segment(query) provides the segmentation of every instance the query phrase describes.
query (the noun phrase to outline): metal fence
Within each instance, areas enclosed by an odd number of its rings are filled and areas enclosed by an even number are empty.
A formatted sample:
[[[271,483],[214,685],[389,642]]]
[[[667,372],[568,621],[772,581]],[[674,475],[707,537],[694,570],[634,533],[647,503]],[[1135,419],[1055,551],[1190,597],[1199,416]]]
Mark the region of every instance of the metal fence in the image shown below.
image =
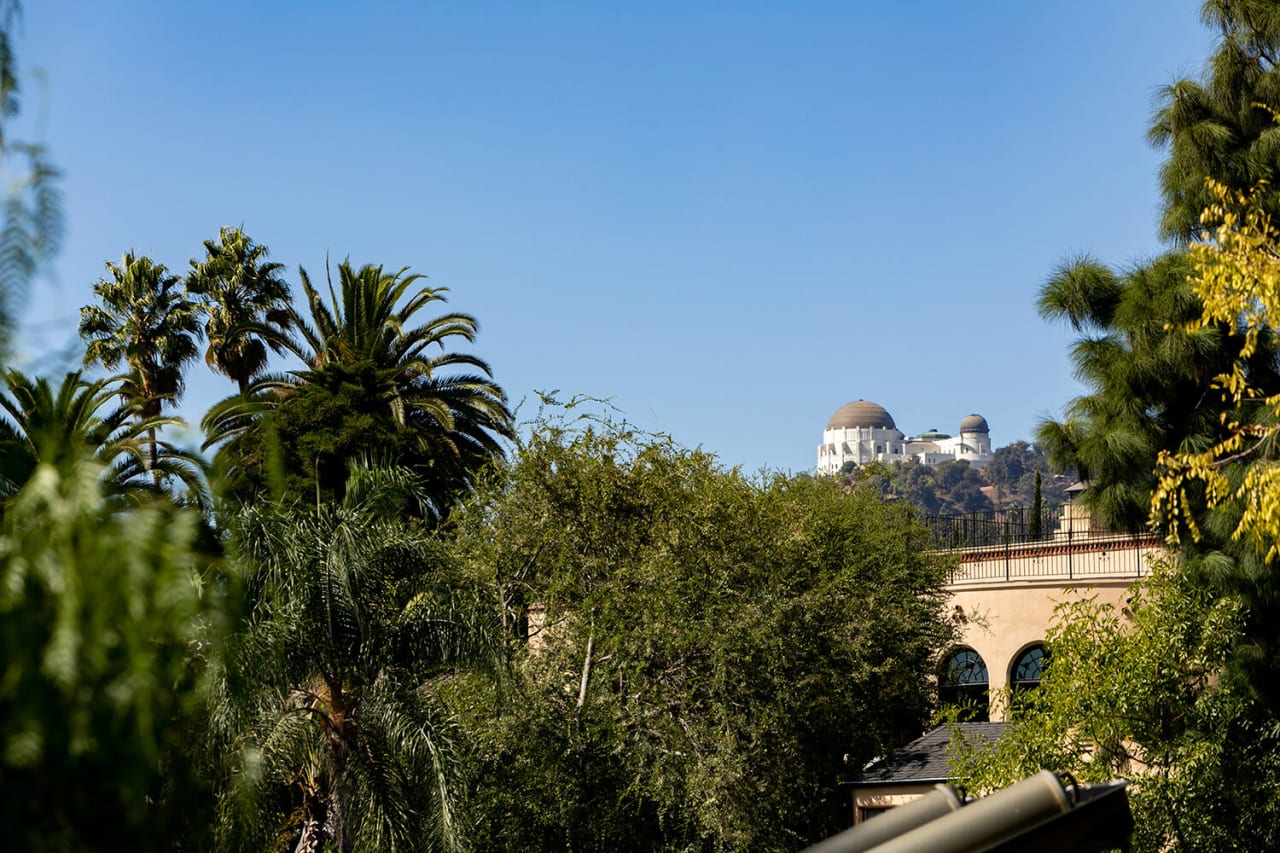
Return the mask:
[[[932,516],[925,519],[935,549],[960,554],[960,562],[953,571],[952,584],[999,581],[1139,577],[1145,573],[1147,558],[1161,548],[1158,537],[1150,534],[1126,534],[1095,528],[1080,516],[1073,517],[1068,506],[1043,507],[1038,519],[1020,508],[955,516]]]
[[[1066,505],[1050,505],[1041,507],[1037,517],[1029,508],[1015,507],[1004,510],[987,511],[947,516],[925,516],[925,522],[929,529],[933,547],[938,550],[957,550],[965,548],[1028,543],[1052,538],[1061,528],[1072,526],[1063,524],[1066,513]]]

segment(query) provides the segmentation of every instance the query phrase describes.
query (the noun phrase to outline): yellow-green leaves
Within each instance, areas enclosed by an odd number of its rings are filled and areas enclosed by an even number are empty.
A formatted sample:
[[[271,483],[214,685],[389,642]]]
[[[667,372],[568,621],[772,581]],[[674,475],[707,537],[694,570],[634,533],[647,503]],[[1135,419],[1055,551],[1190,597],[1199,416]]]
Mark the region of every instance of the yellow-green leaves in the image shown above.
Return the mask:
[[[1192,246],[1193,288],[1203,304],[1202,316],[1188,324],[1188,332],[1220,324],[1234,330],[1243,342],[1231,369],[1217,376],[1214,385],[1220,391],[1223,408],[1220,418],[1227,434],[1205,450],[1162,450],[1158,462],[1159,480],[1152,499],[1152,520],[1176,542],[1183,530],[1198,540],[1203,533],[1197,513],[1200,499],[1210,511],[1234,504],[1240,511],[1231,536],[1247,543],[1269,562],[1280,556],[1275,533],[1280,530],[1280,464],[1275,460],[1274,445],[1280,422],[1280,395],[1269,395],[1258,387],[1248,368],[1262,341],[1273,336],[1280,309],[1280,234],[1259,202],[1267,188],[1265,184],[1246,194],[1215,183],[1210,185],[1217,202],[1205,211],[1204,222],[1220,222],[1211,238]]]

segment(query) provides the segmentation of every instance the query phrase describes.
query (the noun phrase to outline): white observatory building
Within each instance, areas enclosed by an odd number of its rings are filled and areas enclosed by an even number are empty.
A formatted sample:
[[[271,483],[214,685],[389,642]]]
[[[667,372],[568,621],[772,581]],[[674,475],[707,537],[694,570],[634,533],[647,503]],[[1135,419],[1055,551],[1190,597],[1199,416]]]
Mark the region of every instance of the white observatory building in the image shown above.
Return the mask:
[[[849,462],[860,465],[873,461],[894,462],[914,460],[927,465],[935,465],[945,461],[964,460],[975,466],[983,465],[993,457],[987,421],[981,415],[971,414],[961,420],[958,436],[953,437],[933,429],[910,438],[897,428],[895,421],[886,409],[874,403],[860,399],[841,406],[829,419],[817,455],[817,469],[820,474],[834,474]]]

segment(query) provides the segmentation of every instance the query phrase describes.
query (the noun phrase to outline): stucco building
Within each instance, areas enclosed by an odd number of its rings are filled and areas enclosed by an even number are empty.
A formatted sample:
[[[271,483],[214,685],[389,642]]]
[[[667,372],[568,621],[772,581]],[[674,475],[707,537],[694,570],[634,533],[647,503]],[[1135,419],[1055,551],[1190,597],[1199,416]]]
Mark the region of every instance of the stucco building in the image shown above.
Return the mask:
[[[1147,573],[1151,559],[1164,553],[1161,541],[1153,534],[1117,534],[1093,524],[1088,512],[1076,503],[1046,508],[1037,524],[1022,510],[928,518],[936,548],[953,553],[958,560],[950,578],[948,610],[961,631],[957,643],[943,655],[936,672],[942,702],[969,704],[974,728],[995,739],[1002,731],[996,722],[983,729],[988,721],[1007,721],[1008,709],[1003,697],[1010,691],[1035,689],[1048,662],[1044,642],[1059,603],[1078,597],[1091,597],[1124,613],[1132,585]],[[937,729],[878,763],[851,774],[846,783],[851,795],[855,823],[928,792],[946,773],[945,745],[951,732]],[[1068,491],[1078,496],[1080,487]]]

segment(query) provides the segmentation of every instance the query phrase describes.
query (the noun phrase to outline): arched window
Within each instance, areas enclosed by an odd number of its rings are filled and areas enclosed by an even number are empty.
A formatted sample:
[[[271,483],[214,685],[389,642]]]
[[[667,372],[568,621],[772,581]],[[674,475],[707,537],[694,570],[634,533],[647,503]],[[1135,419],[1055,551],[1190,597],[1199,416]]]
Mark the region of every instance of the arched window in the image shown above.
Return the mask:
[[[989,718],[989,678],[987,666],[980,655],[974,649],[961,647],[945,658],[939,673],[939,698],[941,703],[964,706],[966,710],[963,719],[986,722]]]
[[[1043,644],[1035,644],[1025,649],[1015,660],[1011,669],[1010,678],[1010,684],[1013,690],[1032,690],[1038,687],[1043,675],[1044,669],[1048,662],[1047,652]]]

